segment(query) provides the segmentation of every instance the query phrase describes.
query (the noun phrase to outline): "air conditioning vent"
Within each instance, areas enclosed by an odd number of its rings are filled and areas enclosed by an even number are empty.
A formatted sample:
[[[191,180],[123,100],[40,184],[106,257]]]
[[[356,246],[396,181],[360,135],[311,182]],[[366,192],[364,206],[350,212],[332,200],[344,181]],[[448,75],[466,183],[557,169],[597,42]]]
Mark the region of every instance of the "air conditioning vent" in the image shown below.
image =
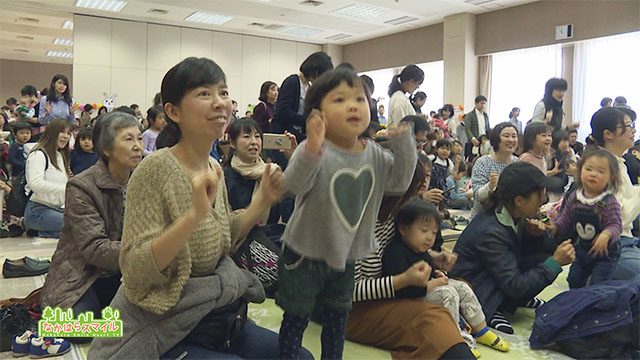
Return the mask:
[[[387,21],[385,21],[386,24],[395,25],[399,25],[417,20],[419,19],[414,17],[408,16],[404,16],[399,18],[398,18]]]
[[[13,49],[14,52],[29,53],[29,50],[25,49]]]
[[[22,35],[19,35],[15,37],[18,39],[23,40],[27,40],[31,41],[34,40],[34,37]]]
[[[325,38],[327,40],[331,40],[336,41],[351,37],[353,35],[345,34],[338,34]]]
[[[323,2],[315,0],[305,0],[301,2],[300,1],[300,5],[311,6],[315,7],[319,6],[323,4]]]
[[[39,19],[35,18],[24,17],[20,17],[16,19],[18,20],[16,21],[26,23],[37,24],[39,23]]]
[[[264,27],[264,28],[268,30],[276,31],[283,28],[284,27],[283,25],[271,24]]]
[[[169,11],[168,10],[153,8],[151,9],[149,9],[148,12],[149,14],[160,15],[164,15],[168,14]]]

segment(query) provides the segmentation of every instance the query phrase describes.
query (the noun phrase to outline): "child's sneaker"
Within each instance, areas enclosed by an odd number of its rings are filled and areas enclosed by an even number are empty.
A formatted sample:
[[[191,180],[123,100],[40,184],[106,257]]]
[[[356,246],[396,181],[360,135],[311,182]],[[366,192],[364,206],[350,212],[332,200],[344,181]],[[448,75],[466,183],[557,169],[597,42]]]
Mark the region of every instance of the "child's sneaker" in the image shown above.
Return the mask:
[[[20,357],[24,356],[29,355],[30,344],[31,340],[35,335],[31,331],[27,330],[23,334],[19,336],[17,335],[13,337],[11,346],[13,357]]]
[[[478,343],[488,346],[492,348],[506,353],[509,349],[509,344],[503,339],[498,336],[487,327],[486,327],[478,333],[474,334],[474,336]]]
[[[70,344],[67,340],[59,338],[52,338],[34,337],[31,341],[31,346],[29,350],[30,358],[35,359],[56,356],[62,355],[70,351]]]

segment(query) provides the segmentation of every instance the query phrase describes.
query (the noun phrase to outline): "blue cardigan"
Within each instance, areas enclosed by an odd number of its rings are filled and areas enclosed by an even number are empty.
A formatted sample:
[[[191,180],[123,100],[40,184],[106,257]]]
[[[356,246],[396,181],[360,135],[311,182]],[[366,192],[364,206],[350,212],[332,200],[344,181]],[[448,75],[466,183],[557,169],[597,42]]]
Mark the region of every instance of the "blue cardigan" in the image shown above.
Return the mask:
[[[298,75],[294,74],[286,78],[280,87],[271,126],[271,130],[275,133],[282,133],[286,130],[295,135],[299,144],[306,136],[306,116],[298,114],[300,103],[301,88],[300,85],[300,79]]]

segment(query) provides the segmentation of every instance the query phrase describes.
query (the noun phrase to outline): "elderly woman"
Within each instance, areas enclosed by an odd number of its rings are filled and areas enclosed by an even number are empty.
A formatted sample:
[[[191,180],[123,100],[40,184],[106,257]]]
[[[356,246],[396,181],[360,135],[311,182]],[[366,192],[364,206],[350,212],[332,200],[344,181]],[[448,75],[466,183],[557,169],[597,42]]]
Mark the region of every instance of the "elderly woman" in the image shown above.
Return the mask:
[[[124,193],[129,176],[142,158],[142,145],[138,123],[135,117],[121,112],[115,112],[104,116],[98,121],[94,130],[94,141],[96,152],[102,157],[94,166],[74,177],[68,182],[64,215],[64,223],[61,234],[43,290],[42,305],[73,309],[75,314],[88,311],[93,311],[97,319],[102,309],[109,304],[120,284],[120,267],[118,261],[121,247],[122,223],[124,212]]]
[[[120,260],[123,283],[110,305],[119,310],[126,329],[122,338],[100,338],[93,341],[88,358],[227,358],[235,356],[242,358],[279,358],[278,335],[247,320],[247,301],[259,302],[264,300],[264,290],[257,277],[245,270],[240,270],[229,257],[241,244],[246,235],[259,219],[283,194],[281,172],[266,165],[259,186],[248,207],[242,213],[231,213],[224,177],[219,164],[208,155],[214,141],[221,138],[233,111],[224,71],[210,59],[189,57],[170,69],[163,79],[161,89],[167,124],[163,130],[169,147],[157,151],[145,158],[129,181]]]

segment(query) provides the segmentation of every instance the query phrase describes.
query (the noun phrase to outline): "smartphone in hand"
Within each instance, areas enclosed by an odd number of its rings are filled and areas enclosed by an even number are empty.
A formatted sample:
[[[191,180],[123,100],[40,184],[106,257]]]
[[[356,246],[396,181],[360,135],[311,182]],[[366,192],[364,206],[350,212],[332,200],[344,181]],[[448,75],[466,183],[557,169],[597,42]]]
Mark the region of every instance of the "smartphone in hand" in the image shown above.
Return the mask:
[[[286,135],[280,134],[265,133],[263,136],[263,149],[272,150],[290,150],[292,147],[291,139]]]

